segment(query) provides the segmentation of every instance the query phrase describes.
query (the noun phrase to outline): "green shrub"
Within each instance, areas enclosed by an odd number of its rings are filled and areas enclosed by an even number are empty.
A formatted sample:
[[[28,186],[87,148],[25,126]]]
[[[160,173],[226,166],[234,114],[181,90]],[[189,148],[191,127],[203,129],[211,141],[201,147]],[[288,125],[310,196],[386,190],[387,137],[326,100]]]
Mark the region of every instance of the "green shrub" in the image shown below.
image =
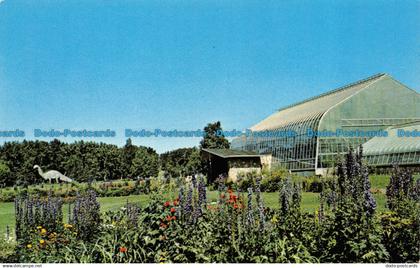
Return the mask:
[[[420,253],[419,243],[420,239],[419,228],[420,230],[419,219],[420,215],[417,208],[414,208],[415,204],[407,204],[413,212],[412,216],[408,217],[401,217],[397,212],[387,212],[381,215],[381,220],[383,231],[383,243],[386,247],[390,255],[390,262],[401,263],[411,262],[414,263],[420,260]]]
[[[390,262],[418,262],[420,259],[420,247],[419,243],[420,239],[420,221],[419,190],[419,181],[415,181],[411,172],[395,167],[386,190],[387,200],[387,205],[391,211],[382,215],[381,220],[384,232],[383,241],[390,253]]]
[[[15,241],[14,241],[10,239],[6,239],[2,237],[0,237],[0,263],[17,263],[18,261],[17,257],[15,253],[15,248],[16,244]]]
[[[380,224],[375,216],[376,202],[370,190],[370,185],[367,167],[363,165],[362,160],[362,148],[355,155],[351,149],[345,157],[345,160],[339,164],[337,172],[338,176],[337,181],[332,181],[324,186],[331,186],[321,193],[321,199],[320,208],[318,216],[318,238],[317,243],[318,255],[322,262],[353,262],[357,259],[357,262],[371,263],[384,262],[388,260],[389,255],[385,247],[382,243],[382,232]],[[331,209],[328,213],[324,211],[323,207],[325,198]]]
[[[321,179],[320,177],[312,176],[314,177],[309,177],[303,180],[302,184],[305,192],[311,192],[320,193],[322,190],[322,186],[325,180],[328,180],[326,179]]]

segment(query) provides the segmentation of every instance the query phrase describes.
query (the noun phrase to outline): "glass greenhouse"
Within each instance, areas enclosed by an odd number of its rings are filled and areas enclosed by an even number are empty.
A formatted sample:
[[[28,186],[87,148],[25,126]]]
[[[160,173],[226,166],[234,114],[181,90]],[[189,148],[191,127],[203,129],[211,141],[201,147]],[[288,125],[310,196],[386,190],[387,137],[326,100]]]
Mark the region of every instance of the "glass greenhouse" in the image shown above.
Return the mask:
[[[272,154],[271,166],[280,166],[293,171],[313,171],[317,174],[324,175],[336,162],[339,154],[345,153],[350,147],[354,148],[379,135],[386,129],[397,124],[404,124],[420,120],[420,94],[402,84],[386,74],[379,74],[309,99],[283,108],[250,128],[250,132],[233,140],[231,148],[255,152],[259,154]],[[295,135],[276,135],[272,133],[292,131]],[[259,135],[266,132],[271,133],[267,135]]]
[[[399,165],[420,165],[420,122],[403,125],[388,128],[387,131],[389,135],[386,137],[375,137],[373,138],[363,145],[364,153],[368,163],[371,166],[383,167],[384,166],[391,166],[396,163]]]

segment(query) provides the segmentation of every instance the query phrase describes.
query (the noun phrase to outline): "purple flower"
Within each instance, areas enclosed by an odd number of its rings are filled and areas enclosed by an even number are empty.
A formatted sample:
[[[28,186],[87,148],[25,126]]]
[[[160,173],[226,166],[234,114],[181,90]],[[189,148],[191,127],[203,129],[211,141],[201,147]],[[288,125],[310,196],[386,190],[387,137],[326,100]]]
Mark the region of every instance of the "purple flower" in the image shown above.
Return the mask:
[[[253,213],[252,200],[252,189],[250,186],[248,189],[247,212],[247,223],[250,228],[253,225],[254,221]]]
[[[363,179],[364,207],[366,212],[368,216],[372,216],[374,214],[376,207],[377,207],[376,202],[370,190],[371,186],[369,179],[369,176],[368,171],[366,167],[363,167]]]
[[[260,189],[261,183],[261,179],[259,176],[256,180],[256,190],[255,188],[256,194],[256,200],[258,208],[259,216],[259,223],[260,231],[263,231],[265,228],[265,221],[264,206],[263,201],[261,197],[261,187]]]
[[[280,192],[280,209],[282,216],[284,216],[288,214],[289,210],[289,200],[292,193],[291,192],[291,186],[290,177],[282,182]]]

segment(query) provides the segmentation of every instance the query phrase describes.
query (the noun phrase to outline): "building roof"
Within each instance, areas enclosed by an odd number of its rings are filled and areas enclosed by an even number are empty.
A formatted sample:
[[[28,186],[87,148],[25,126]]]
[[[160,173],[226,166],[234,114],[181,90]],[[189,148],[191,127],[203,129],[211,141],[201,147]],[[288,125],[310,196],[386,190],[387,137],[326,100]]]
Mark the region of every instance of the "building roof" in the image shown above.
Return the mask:
[[[268,117],[252,127],[251,128],[252,131],[259,131],[276,129],[294,122],[304,121],[315,118],[320,118],[329,108],[364,89],[388,75],[381,73],[359,81],[350,84],[328,92],[280,109],[279,111]]]
[[[250,151],[246,151],[230,149],[202,149],[202,151],[218,156],[222,158],[237,158],[252,157],[250,158],[260,157],[260,155],[254,152]]]
[[[387,137],[375,137],[363,144],[363,151],[365,156],[372,155],[378,155],[398,153],[415,152],[420,152],[420,122],[416,122],[414,123],[391,127],[387,129],[388,135]],[[417,130],[418,136],[414,137],[398,137],[398,130],[409,131],[411,134]]]

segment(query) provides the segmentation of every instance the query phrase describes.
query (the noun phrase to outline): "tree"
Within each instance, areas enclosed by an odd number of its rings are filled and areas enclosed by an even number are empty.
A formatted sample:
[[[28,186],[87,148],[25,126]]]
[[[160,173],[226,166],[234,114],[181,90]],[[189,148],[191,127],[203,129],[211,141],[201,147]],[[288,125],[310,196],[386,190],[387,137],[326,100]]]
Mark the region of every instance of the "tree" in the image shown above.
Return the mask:
[[[218,121],[214,123],[209,123],[204,129],[205,134],[203,138],[200,143],[200,149],[206,148],[211,149],[226,149],[230,147],[229,142],[222,133],[222,129],[220,121]]]
[[[159,158],[157,153],[153,149],[142,147],[140,147],[136,152],[131,166],[130,173],[133,177],[137,177],[137,176],[145,178],[146,177],[157,177],[159,170]]]
[[[10,174],[10,169],[6,163],[4,161],[0,160],[0,188],[4,186],[8,185],[9,178]]]
[[[33,168],[35,164],[41,166],[45,171],[53,169],[61,172],[65,175],[79,182],[85,182],[93,180],[111,180],[118,179],[124,176],[127,178],[133,178],[133,172],[137,173],[139,169],[138,165],[144,163],[138,159],[136,161],[136,168],[133,168],[135,158],[138,150],[142,150],[136,158],[140,158],[140,154],[144,152],[147,165],[152,167],[151,174],[155,174],[158,164],[158,155],[153,149],[146,147],[139,147],[132,144],[129,139],[123,148],[113,145],[102,143],[79,141],[69,144],[56,140],[50,142],[40,141],[24,141],[20,142],[7,142],[0,146],[0,160],[8,167],[9,171],[2,164],[3,175],[0,174],[0,182],[8,186],[17,185],[23,186],[32,184],[45,182]],[[149,161],[149,157],[154,161]]]
[[[132,142],[130,138],[127,140],[122,152],[122,175],[131,178],[133,177],[131,171],[132,163],[136,155],[136,151],[137,149],[135,145],[132,145]]]
[[[192,148],[182,148],[167,152],[160,155],[161,169],[167,173],[172,177],[175,177],[195,174],[201,171],[201,161],[200,152],[198,148],[194,147]]]

